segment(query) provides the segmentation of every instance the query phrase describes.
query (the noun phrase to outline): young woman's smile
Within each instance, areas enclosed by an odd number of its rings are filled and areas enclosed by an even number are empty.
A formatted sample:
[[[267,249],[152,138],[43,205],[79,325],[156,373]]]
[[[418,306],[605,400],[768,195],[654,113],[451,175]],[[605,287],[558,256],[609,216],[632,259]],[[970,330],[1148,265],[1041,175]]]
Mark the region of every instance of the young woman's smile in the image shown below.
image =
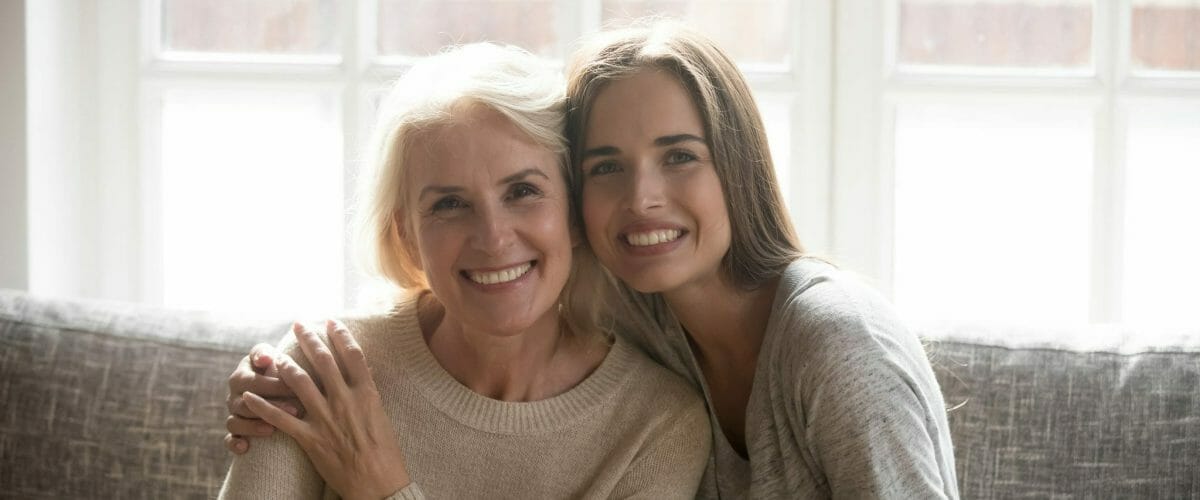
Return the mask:
[[[581,165],[583,179],[582,206],[590,244],[604,265],[633,288],[645,292],[668,292],[683,286],[700,284],[718,276],[719,265],[730,244],[729,219],[721,186],[713,164],[700,114],[687,91],[675,76],[666,71],[647,69],[608,84],[596,97],[587,123],[584,152]]]

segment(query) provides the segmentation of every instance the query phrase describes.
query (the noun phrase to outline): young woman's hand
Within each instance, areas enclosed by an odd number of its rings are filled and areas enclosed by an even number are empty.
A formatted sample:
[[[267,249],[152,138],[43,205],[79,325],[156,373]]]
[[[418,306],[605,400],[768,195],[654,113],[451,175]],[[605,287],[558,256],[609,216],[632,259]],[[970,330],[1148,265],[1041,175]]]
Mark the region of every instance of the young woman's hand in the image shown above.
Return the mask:
[[[309,360],[324,389],[324,395],[309,374],[291,357],[282,354],[276,361],[280,377],[296,394],[307,411],[303,419],[292,416],[251,391],[243,393],[246,406],[265,421],[295,439],[328,485],[344,498],[384,498],[405,487],[410,483],[402,452],[360,347],[343,325],[329,320],[326,325],[331,351],[317,334],[298,324],[293,325],[293,332],[302,351]]]
[[[303,408],[296,399],[295,394],[278,376],[278,370],[275,362],[281,355],[273,345],[261,343],[254,346],[248,355],[244,357],[228,380],[230,392],[227,401],[227,406],[230,413],[226,421],[227,433],[225,439],[226,447],[235,454],[244,454],[250,447],[249,437],[261,437],[270,436],[275,429],[247,407],[242,396],[244,392],[250,392],[267,398],[273,405],[294,416],[303,414]]]

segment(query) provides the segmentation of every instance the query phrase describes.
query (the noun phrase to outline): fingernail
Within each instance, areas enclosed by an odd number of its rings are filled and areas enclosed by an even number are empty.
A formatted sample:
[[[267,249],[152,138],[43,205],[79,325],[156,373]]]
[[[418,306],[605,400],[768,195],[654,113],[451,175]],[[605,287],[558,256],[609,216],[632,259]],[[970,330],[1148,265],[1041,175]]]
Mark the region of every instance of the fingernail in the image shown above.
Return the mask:
[[[287,413],[293,416],[297,416],[298,414],[298,409],[290,405],[281,405],[281,408]]]
[[[247,448],[247,444],[243,441],[239,441],[235,443],[235,449],[239,452],[245,452]]]

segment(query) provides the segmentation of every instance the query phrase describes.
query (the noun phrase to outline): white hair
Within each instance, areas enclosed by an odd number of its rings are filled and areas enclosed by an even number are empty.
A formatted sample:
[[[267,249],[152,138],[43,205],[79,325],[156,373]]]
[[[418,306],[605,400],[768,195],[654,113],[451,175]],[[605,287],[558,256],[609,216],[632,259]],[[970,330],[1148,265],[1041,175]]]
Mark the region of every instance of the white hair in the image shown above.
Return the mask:
[[[451,123],[455,113],[468,105],[483,105],[499,112],[538,143],[560,156],[560,167],[567,179],[567,143],[563,133],[565,116],[564,101],[565,85],[560,71],[551,64],[519,48],[488,43],[474,43],[450,48],[418,62],[395,83],[380,105],[359,185],[357,220],[359,256],[365,271],[404,289],[427,289],[428,283],[416,263],[412,244],[400,240],[395,214],[409,203],[402,185],[406,178],[407,151],[423,130]]]

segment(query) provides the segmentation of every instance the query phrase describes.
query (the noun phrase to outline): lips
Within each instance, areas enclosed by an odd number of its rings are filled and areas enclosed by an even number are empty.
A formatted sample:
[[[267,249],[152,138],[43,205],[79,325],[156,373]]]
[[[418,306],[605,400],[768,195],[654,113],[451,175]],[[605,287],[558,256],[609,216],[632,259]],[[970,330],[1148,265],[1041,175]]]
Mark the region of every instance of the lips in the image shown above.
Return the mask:
[[[483,285],[493,285],[506,283],[514,281],[526,275],[533,267],[536,261],[527,261],[507,268],[492,270],[465,270],[461,273],[472,282]]]

